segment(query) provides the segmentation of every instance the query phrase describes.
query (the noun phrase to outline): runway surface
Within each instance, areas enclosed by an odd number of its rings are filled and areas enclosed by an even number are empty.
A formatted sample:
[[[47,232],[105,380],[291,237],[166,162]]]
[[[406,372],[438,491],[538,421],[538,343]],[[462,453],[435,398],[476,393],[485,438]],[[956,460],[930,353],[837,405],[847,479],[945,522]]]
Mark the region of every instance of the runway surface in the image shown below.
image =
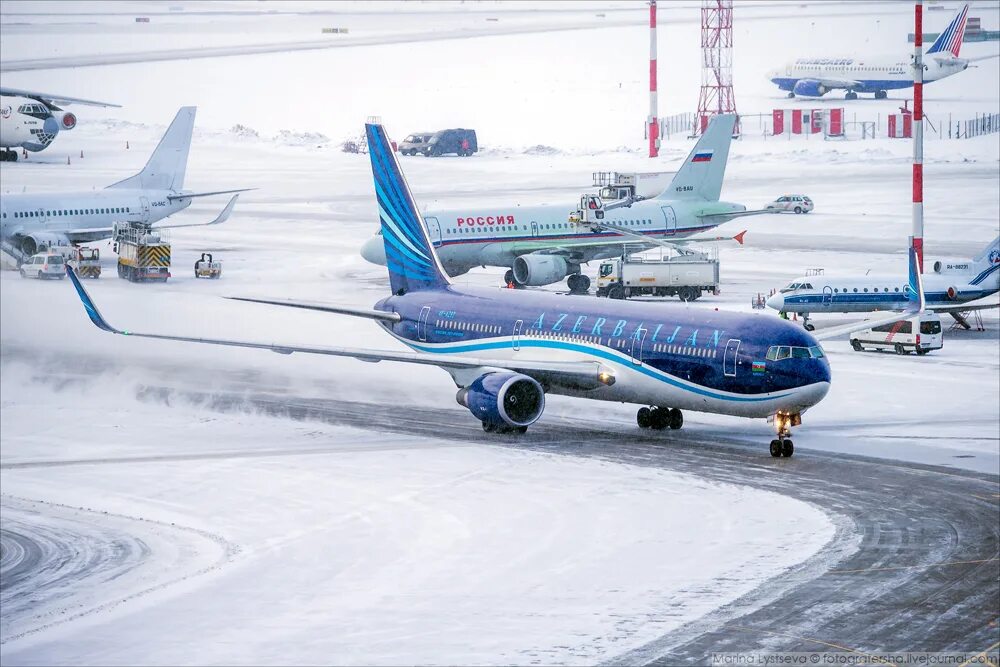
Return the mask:
[[[901,462],[799,450],[792,459],[771,459],[764,443],[755,448],[703,428],[660,433],[581,420],[544,419],[522,437],[485,435],[478,422],[456,406],[428,409],[261,392],[202,392],[150,385],[139,396],[149,402],[193,401],[215,411],[251,410],[281,418],[318,421],[378,431],[584,457],[685,472],[713,480],[769,490],[815,504],[830,514],[837,527],[837,536],[824,551],[735,602],[618,658],[620,664],[693,664],[705,662],[713,651],[846,651],[864,653],[893,651],[982,651],[996,647],[1000,609],[1000,482],[998,476]],[[54,554],[77,548],[38,531],[34,524],[4,522],[2,573],[4,608],[33,588],[50,585],[61,576],[82,576],[89,567],[128,567],[135,550],[94,559],[57,575],[52,574]],[[331,443],[308,449],[243,452],[216,448],[196,454],[5,463],[2,469],[145,461],[297,455],[341,450],[344,446]],[[831,549],[838,558],[831,570]]]

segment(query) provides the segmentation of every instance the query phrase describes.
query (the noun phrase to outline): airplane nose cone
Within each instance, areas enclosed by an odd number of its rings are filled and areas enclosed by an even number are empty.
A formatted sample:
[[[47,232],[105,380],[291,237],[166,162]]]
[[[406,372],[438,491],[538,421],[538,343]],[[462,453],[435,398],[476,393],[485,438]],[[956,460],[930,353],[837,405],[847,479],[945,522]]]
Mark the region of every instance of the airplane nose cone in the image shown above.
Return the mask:
[[[386,257],[382,235],[376,235],[365,242],[361,249],[361,256],[368,262],[382,266],[386,266]]]
[[[49,117],[44,120],[43,125],[43,131],[47,134],[53,135],[58,134],[59,130],[59,124],[54,117]]]
[[[766,306],[773,309],[778,311],[782,311],[784,307],[784,298],[783,293],[777,292],[765,301]]]

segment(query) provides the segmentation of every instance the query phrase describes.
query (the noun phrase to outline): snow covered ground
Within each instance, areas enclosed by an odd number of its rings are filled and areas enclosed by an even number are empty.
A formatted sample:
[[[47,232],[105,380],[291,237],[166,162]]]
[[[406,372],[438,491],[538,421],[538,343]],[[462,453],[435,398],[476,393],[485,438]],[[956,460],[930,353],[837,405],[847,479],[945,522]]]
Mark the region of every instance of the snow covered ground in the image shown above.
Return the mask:
[[[43,524],[54,539],[93,544],[92,553],[140,541],[153,553],[128,573],[102,569],[42,590],[38,601],[0,619],[3,662],[558,663],[605,660],[717,608],[820,551],[833,532],[829,517],[801,502],[667,472],[244,414],[221,414],[197,405],[136,400],[148,384],[221,392],[279,389],[285,393],[455,410],[453,384],[442,371],[118,338],[92,328],[68,283],[28,281],[6,271],[0,278],[0,447],[4,530]],[[76,4],[0,3],[1,61],[127,54],[136,63],[4,73],[2,84],[119,102],[123,109],[76,109],[80,126],[25,162],[0,165],[0,191],[9,192],[98,188],[138,171],[179,105],[200,105],[186,186],[199,189],[247,187],[231,220],[218,228],[174,231],[174,276],[168,284],[136,286],[114,279],[111,246],[103,244],[106,276],[88,286],[108,320],[126,328],[277,341],[395,348],[367,322],[315,313],[281,311],[219,298],[234,295],[290,297],[369,306],[387,293],[385,273],[356,254],[376,226],[367,157],[339,152],[340,140],[358,135],[366,116],[380,113],[393,136],[448,126],[475,126],[485,150],[470,160],[406,158],[402,163],[421,206],[498,206],[574,200],[597,170],[670,170],[687,153],[691,142],[674,136],[654,163],[643,156],[646,38],[643,6],[632,3],[448,4],[175,3],[183,12],[146,2]],[[806,192],[818,202],[810,216],[766,216],[729,224],[733,233],[748,227],[746,248],[723,250],[723,295],[692,306],[749,310],[750,299],[817,266],[833,272],[903,269],[910,206],[909,143],[894,140],[840,141],[765,138],[750,124],[732,152],[724,198],[756,207],[786,192]],[[834,387],[795,433],[796,446],[1000,472],[1000,322],[992,312],[982,333],[946,332],[945,349],[922,358],[853,353],[844,341],[829,344]],[[909,4],[757,4],[737,7],[737,101],[748,115],[790,105],[762,74],[797,54],[841,53],[889,40],[875,51],[905,50]],[[999,232],[1000,134],[967,141],[928,140],[926,148],[927,255],[969,258]],[[661,8],[661,112],[691,111],[698,93],[697,2]],[[1000,111],[1000,59],[927,87],[930,117]],[[145,63],[141,52],[315,42],[321,26],[339,25],[366,46]],[[762,444],[772,436],[766,423],[688,413],[685,429]],[[546,416],[629,424],[635,408],[552,397]],[[196,281],[189,268],[204,250],[224,261],[222,281]],[[189,222],[212,219],[225,202],[203,199],[173,220]],[[894,112],[903,98],[858,102],[858,115]],[[480,268],[458,282],[496,285],[501,271]],[[766,522],[750,508],[780,502],[783,522]],[[983,27],[995,28],[1000,11],[984,3]],[[394,36],[421,35],[418,42],[376,44]],[[89,465],[35,465],[78,459],[102,459]],[[951,13],[934,11],[927,20],[945,25]],[[591,19],[616,27],[575,29]],[[996,44],[965,47],[986,54]],[[83,351],[85,364],[64,361]]]

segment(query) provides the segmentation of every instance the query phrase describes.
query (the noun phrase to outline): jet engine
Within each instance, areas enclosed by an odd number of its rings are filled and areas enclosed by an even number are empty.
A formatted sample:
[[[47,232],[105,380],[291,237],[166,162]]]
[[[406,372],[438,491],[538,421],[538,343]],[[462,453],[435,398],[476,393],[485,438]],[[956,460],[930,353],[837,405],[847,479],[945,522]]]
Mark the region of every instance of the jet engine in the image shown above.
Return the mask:
[[[571,273],[570,268],[565,258],[557,255],[530,254],[520,256],[515,259],[512,267],[515,280],[520,285],[539,286],[550,284],[561,280]]]
[[[77,117],[72,112],[64,111],[52,111],[52,115],[57,121],[61,130],[70,130],[74,129],[77,123]]]
[[[460,389],[456,396],[458,403],[468,408],[472,414],[491,428],[525,428],[535,422],[541,415],[544,409],[545,399],[544,391],[537,381],[522,374],[498,371],[484,374],[464,388]]]
[[[70,241],[66,235],[48,232],[38,232],[33,234],[19,235],[14,239],[16,245],[21,251],[30,256],[35,254],[47,248],[60,245],[70,245]]]
[[[793,89],[794,94],[798,96],[815,97],[819,97],[825,94],[829,90],[817,80],[811,79],[801,79],[796,82]]]

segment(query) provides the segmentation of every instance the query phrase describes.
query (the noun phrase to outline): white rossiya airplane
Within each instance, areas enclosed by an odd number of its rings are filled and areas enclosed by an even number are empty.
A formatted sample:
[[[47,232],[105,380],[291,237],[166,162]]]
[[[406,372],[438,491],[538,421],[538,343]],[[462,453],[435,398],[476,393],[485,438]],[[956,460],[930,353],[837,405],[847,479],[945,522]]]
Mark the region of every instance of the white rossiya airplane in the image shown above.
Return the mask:
[[[905,56],[810,57],[798,59],[768,74],[769,80],[788,93],[788,97],[820,97],[835,89],[846,90],[845,100],[857,99],[858,93],[873,93],[876,100],[886,98],[888,91],[913,87],[913,54]],[[967,69],[971,60],[959,57],[969,9],[967,3],[958,12],[946,29],[925,53],[923,81],[927,83],[937,81]]]
[[[137,174],[99,190],[78,192],[0,195],[0,238],[27,255],[35,254],[42,247],[83,243],[112,237],[114,222],[133,221],[151,225],[188,207],[193,198],[243,192],[249,188],[203,192],[190,192],[182,189],[197,107],[181,107],[143,169]],[[219,216],[210,222],[155,226],[157,229],[217,224],[227,220],[239,196],[235,193]]]
[[[17,161],[17,153],[14,149],[20,148],[33,152],[41,151],[48,147],[60,131],[74,130],[78,122],[75,114],[61,109],[59,105],[75,104],[104,107],[121,107],[116,104],[4,87],[0,87],[0,145],[3,149],[0,153],[0,161]]]
[[[814,275],[797,278],[768,299],[765,305],[781,312],[795,313],[802,318],[805,329],[812,331],[814,327],[809,320],[813,313],[848,313],[904,310],[911,302],[906,293],[907,277],[901,273],[896,275],[872,275],[858,276]],[[973,259],[934,261],[931,273],[924,274],[923,281],[927,309],[940,313],[947,313],[968,329],[963,313],[1000,307],[1000,301],[996,298],[1000,289],[1000,235]]]
[[[766,209],[748,211],[745,205],[719,201],[736,119],[734,115],[719,115],[713,119],[666,189],[657,197],[639,200],[629,205],[603,211],[601,221],[570,221],[571,207],[566,205],[515,206],[509,205],[477,210],[424,211],[423,216],[438,256],[450,276],[461,275],[478,266],[509,267],[504,283],[525,286],[547,285],[567,278],[570,291],[586,292],[591,280],[580,272],[582,263],[621,255],[623,244],[627,244],[632,252],[662,246],[675,247],[693,241],[742,240],[742,234],[723,239],[694,237],[737,217],[767,213]],[[385,247],[381,231],[363,244],[361,254],[368,262],[386,265]]]

